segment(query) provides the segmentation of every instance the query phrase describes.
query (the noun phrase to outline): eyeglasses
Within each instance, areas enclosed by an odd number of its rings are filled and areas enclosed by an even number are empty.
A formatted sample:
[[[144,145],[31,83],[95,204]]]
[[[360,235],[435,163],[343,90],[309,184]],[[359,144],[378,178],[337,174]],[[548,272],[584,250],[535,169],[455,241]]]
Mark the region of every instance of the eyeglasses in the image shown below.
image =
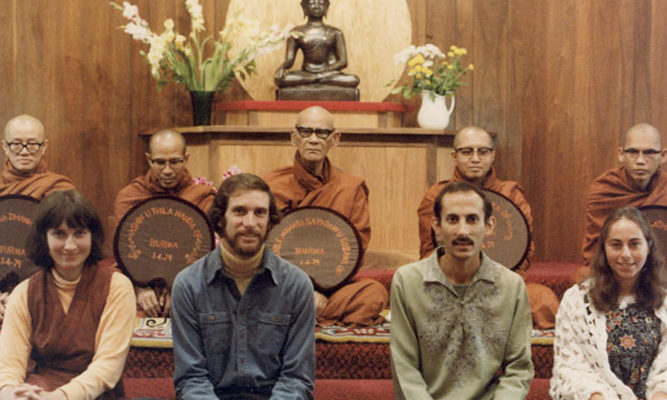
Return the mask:
[[[487,147],[474,148],[470,147],[463,147],[455,149],[455,150],[460,156],[467,159],[472,157],[476,153],[479,158],[486,158],[490,157],[494,150],[493,148]]]
[[[638,158],[640,154],[647,159],[653,159],[657,157],[661,152],[661,150],[651,149],[641,150],[633,148],[627,148],[622,150],[624,154],[630,158],[630,159],[634,159]]]
[[[17,154],[21,153],[25,147],[30,154],[34,154],[38,152],[41,147],[45,142],[32,142],[24,143],[20,141],[14,141],[10,142],[4,141],[12,153]]]
[[[334,129],[320,128],[316,128],[304,127],[296,125],[295,127],[299,135],[300,136],[305,139],[310,137],[314,133],[318,138],[323,139],[328,139],[331,134],[335,131]]]
[[[183,158],[161,159],[156,159],[150,158],[150,162],[156,165],[160,168],[165,168],[168,163],[172,168],[176,168],[181,166],[183,165],[185,161]]]

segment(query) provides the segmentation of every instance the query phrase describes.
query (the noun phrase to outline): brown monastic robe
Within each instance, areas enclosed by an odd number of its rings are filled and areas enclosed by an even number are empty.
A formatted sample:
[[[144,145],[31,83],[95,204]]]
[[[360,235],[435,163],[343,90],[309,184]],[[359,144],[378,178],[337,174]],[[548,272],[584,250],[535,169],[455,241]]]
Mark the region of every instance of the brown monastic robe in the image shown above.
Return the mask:
[[[367,248],[371,233],[368,203],[368,189],[363,179],[341,171],[332,166],[328,158],[325,159],[322,176],[318,177],[307,171],[301,163],[297,152],[292,166],[283,167],[270,172],[264,178],[275,197],[279,211],[283,215],[291,210],[309,206],[317,206],[331,209],[347,217],[360,233],[363,250]],[[339,323],[349,325],[369,325],[382,322],[384,318],[378,314],[388,305],[388,294],[386,288],[375,280],[354,278],[353,280],[330,295],[325,309],[317,319],[318,324],[325,326]]]
[[[161,187],[150,170],[144,175],[136,178],[129,184],[120,190],[117,195],[114,207],[115,223],[118,224],[122,218],[132,207],[141,202],[152,197],[163,195],[169,195],[183,199],[192,203],[206,213],[211,205],[215,196],[215,188],[211,186],[196,184],[188,171],[184,171],[177,185],[172,189],[168,190]]]
[[[0,178],[0,196],[15,194],[30,196],[39,200],[54,191],[63,190],[76,189],[70,179],[64,176],[48,171],[46,163],[43,159],[31,174],[22,174],[12,166],[9,160],[5,160],[5,167]]]
[[[32,348],[28,371],[25,382],[39,386],[51,392],[85,371],[92,360],[95,352],[95,338],[101,317],[105,307],[110,288],[111,277],[115,269],[107,267],[102,268],[96,265],[83,267],[80,280],[67,313],[64,312],[53,277],[50,272],[40,271],[29,278],[28,297],[28,307],[30,311],[32,327],[31,344]],[[103,394],[100,398],[111,399],[122,397],[122,384]]]
[[[431,222],[434,215],[433,209],[435,200],[444,187],[451,182],[461,182],[466,180],[455,167],[452,179],[438,182],[430,187],[424,196],[417,210],[419,223],[420,247],[420,257],[425,259],[434,249],[433,243]],[[557,311],[559,302],[557,297],[551,289],[543,285],[532,282],[526,282],[526,286],[533,316],[533,322],[536,327],[542,329],[552,329],[555,325],[555,315]],[[489,172],[481,184],[482,189],[495,191],[509,198],[520,210],[526,219],[532,234],[533,221],[531,208],[525,197],[524,190],[517,181],[504,181],[497,178],[495,170],[492,166]],[[515,271],[525,278],[525,273],[529,268],[531,259],[534,252],[534,243],[531,239],[527,259]]]
[[[608,171],[596,178],[590,186],[586,201],[585,225],[582,252],[584,262],[587,266],[594,256],[597,249],[597,244],[601,228],[606,218],[614,209],[625,206],[639,207],[652,205],[667,206],[667,174],[659,167],[644,191],[636,186],[624,167],[620,167]]]

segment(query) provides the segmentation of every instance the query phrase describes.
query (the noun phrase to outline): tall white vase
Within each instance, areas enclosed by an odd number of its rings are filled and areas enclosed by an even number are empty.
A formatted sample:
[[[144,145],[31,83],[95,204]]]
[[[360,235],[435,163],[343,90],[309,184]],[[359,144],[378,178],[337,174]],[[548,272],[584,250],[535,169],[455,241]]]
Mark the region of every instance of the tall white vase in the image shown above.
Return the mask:
[[[446,96],[444,96],[433,94],[433,99],[431,93],[427,91],[421,91],[422,101],[417,117],[417,121],[420,127],[430,129],[445,129],[449,123],[450,116],[453,111],[455,104],[455,96],[448,97],[451,99],[450,106],[447,108],[446,100]]]

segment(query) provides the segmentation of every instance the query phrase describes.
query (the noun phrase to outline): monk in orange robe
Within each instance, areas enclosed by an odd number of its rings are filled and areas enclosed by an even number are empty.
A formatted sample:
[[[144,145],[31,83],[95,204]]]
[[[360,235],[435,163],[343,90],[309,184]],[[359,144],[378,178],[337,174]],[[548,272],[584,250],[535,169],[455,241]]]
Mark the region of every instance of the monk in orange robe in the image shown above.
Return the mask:
[[[185,138],[175,130],[168,129],[157,132],[151,136],[149,143],[149,150],[145,155],[150,168],[145,175],[137,177],[128,185],[119,191],[116,198],[114,210],[117,225],[122,218],[132,207],[145,200],[159,195],[169,195],[189,201],[206,213],[212,204],[215,194],[214,186],[196,184],[186,167],[190,154],[186,152]],[[166,291],[160,290],[158,294],[153,288],[146,288],[136,287],[137,305],[148,317],[168,317],[170,306],[170,294]]]
[[[455,162],[455,169],[452,179],[438,182],[429,188],[418,208],[420,244],[420,258],[426,258],[434,249],[434,235],[431,227],[431,223],[434,217],[434,202],[439,193],[449,182],[458,181],[465,181],[479,186],[484,189],[495,191],[507,197],[520,209],[527,221],[531,232],[533,222],[531,209],[521,186],[516,181],[504,181],[497,178],[495,170],[492,166],[495,156],[495,152],[493,140],[487,132],[478,127],[467,127],[458,132],[454,140],[454,150],[452,154]],[[526,282],[534,324],[538,329],[549,329],[554,327],[556,314],[558,307],[558,299],[551,289],[543,285],[531,282]],[[528,255],[526,259],[515,271],[525,278],[534,249],[534,244],[531,239]]]
[[[316,206],[328,208],[338,212],[349,219],[360,234],[363,251],[367,249],[371,234],[368,204],[368,189],[363,179],[344,172],[332,166],[327,156],[328,151],[339,143],[341,133],[335,129],[332,115],[322,107],[316,106],[303,110],[299,115],[296,126],[291,133],[291,142],[297,149],[293,165],[281,168],[268,173],[264,178],[274,195],[281,214],[306,206]],[[335,324],[342,324],[355,326],[376,324],[382,322],[384,318],[379,314],[388,304],[388,294],[386,288],[375,280],[354,278],[351,282],[328,296],[315,291],[315,301],[318,324],[324,326]]]
[[[48,145],[43,124],[35,117],[24,114],[13,118],[5,124],[3,147],[6,157],[4,168],[0,177],[0,196],[17,194],[29,196],[40,200],[52,191],[75,189],[72,181],[67,177],[48,171],[46,163],[43,159]],[[0,291],[0,324],[3,320],[5,306],[9,293]]]
[[[662,169],[661,165],[667,161],[667,149],[663,148],[661,134],[655,127],[645,123],[640,123],[630,128],[625,134],[623,140],[624,146],[618,148],[618,159],[622,166],[607,171],[595,179],[590,186],[586,200],[586,212],[582,254],[585,266],[576,271],[572,279],[573,282],[579,282],[589,274],[589,265],[596,252],[599,234],[604,221],[609,214],[617,208],[630,205],[636,207],[655,205],[667,206],[667,174]]]

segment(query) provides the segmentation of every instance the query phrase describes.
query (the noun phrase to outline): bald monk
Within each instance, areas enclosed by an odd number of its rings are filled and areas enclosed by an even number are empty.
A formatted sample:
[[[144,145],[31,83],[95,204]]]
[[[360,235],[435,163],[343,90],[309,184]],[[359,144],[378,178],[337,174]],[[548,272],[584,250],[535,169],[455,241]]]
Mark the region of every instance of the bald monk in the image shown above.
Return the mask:
[[[434,217],[433,207],[435,199],[440,192],[449,182],[464,181],[477,185],[483,189],[495,191],[507,197],[520,209],[527,221],[531,232],[533,223],[531,208],[519,183],[514,181],[505,181],[498,179],[492,165],[495,158],[495,149],[492,137],[484,129],[472,126],[464,128],[457,133],[454,139],[454,149],[452,156],[455,162],[455,169],[452,179],[438,182],[429,188],[418,208],[420,244],[420,258],[426,258],[434,249],[434,240],[437,240],[432,232],[431,223]],[[533,318],[534,326],[540,329],[550,329],[554,327],[555,319],[555,314],[558,308],[558,299],[551,289],[543,285],[531,282],[526,282]],[[534,249],[534,243],[531,241],[527,258],[515,271],[525,278]]]
[[[605,219],[614,209],[625,206],[641,207],[654,205],[667,206],[667,175],[660,166],[667,161],[667,149],[663,147],[662,135],[656,128],[646,123],[640,123],[627,130],[622,139],[623,147],[618,147],[618,160],[622,166],[607,171],[595,179],[590,186],[586,200],[586,209],[584,235],[582,253],[585,266],[589,264],[594,255],[601,227]],[[573,280],[577,282],[587,276],[589,271],[587,266],[577,271]]]
[[[0,181],[0,196],[15,194],[30,196],[40,200],[52,191],[75,189],[72,181],[67,177],[49,171],[43,158],[47,149],[48,141],[45,136],[45,128],[39,120],[29,115],[23,114],[9,120],[5,126],[3,147],[6,157],[4,169]]]
[[[15,117],[8,121],[4,129],[4,136],[3,147],[6,157],[4,169],[0,178],[0,196],[17,194],[29,196],[40,200],[53,191],[75,189],[72,181],[67,177],[48,171],[46,163],[43,159],[48,145],[43,124],[35,117],[24,114]],[[9,293],[0,291],[0,323],[2,322],[6,303]]]
[[[291,132],[291,144],[297,148],[293,165],[277,169],[267,174],[264,178],[275,196],[279,211],[283,215],[291,210],[309,206],[317,206],[331,209],[347,217],[359,232],[364,252],[367,248],[371,233],[368,206],[368,189],[363,179],[344,172],[332,166],[327,154],[330,149],[338,145],[341,133],[335,129],[332,115],[322,107],[314,106],[304,110],[299,114],[295,128]],[[356,326],[380,323],[384,320],[380,313],[388,304],[388,293],[382,284],[370,279],[354,279],[349,283],[328,296],[315,291],[315,301],[318,324],[325,326],[337,323]]]
[[[167,129],[155,133],[150,138],[148,151],[145,155],[150,169],[145,175],[136,178],[128,185],[119,191],[116,198],[114,209],[116,223],[119,223],[123,216],[134,206],[143,201],[156,196],[169,195],[186,200],[199,208],[206,213],[210,207],[215,195],[215,190],[212,186],[196,184],[185,166],[189,158],[184,137],[178,131]],[[165,317],[169,314],[170,302],[169,291],[159,290],[159,295],[154,288],[136,288],[137,303],[143,312],[150,317]]]

